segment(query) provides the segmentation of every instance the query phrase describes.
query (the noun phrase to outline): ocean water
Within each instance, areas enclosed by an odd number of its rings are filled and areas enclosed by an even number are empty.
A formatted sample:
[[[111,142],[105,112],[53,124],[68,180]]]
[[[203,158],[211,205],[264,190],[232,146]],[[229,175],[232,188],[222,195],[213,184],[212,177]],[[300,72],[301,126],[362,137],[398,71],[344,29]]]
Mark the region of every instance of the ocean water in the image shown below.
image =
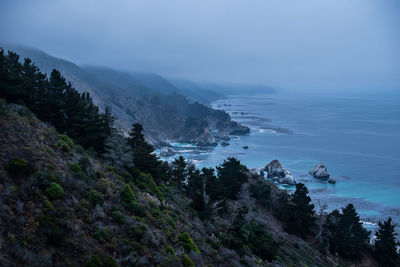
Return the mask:
[[[233,137],[228,147],[218,146],[214,148],[198,148],[189,144],[174,144],[175,148],[184,156],[199,166],[218,166],[229,156],[237,157],[250,168],[258,168],[264,166],[274,159],[278,159],[286,169],[290,170],[297,181],[306,184],[317,210],[326,205],[327,211],[345,206],[349,202],[354,203],[364,221],[373,223],[366,226],[373,228],[376,222],[389,216],[393,217],[394,221],[400,224],[400,100],[397,95],[377,96],[341,96],[296,95],[285,93],[249,96],[231,96],[213,103],[214,108],[224,110],[231,114],[232,118],[251,128],[250,135]],[[331,176],[337,180],[335,185],[314,178],[308,174],[309,170],[319,162],[325,163]],[[288,187],[290,192],[294,187]],[[249,146],[248,150],[242,147]]]

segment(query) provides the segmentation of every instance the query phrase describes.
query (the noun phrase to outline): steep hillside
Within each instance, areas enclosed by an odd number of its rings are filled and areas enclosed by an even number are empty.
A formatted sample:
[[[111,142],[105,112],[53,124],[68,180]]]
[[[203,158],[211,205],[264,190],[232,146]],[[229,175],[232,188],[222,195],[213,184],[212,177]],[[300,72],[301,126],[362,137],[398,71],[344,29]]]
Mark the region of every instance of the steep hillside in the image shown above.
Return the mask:
[[[28,57],[44,72],[48,74],[55,68],[80,92],[89,92],[94,101],[103,111],[106,106],[110,106],[113,113],[117,119],[116,126],[128,134],[133,122],[139,122],[144,126],[147,139],[154,144],[163,144],[169,141],[188,142],[203,145],[215,145],[221,137],[227,139],[229,134],[243,134],[248,133],[249,129],[241,126],[232,120],[228,114],[222,111],[217,111],[198,103],[190,101],[184,96],[174,93],[170,93],[175,87],[161,77],[154,74],[136,74],[137,80],[134,75],[110,69],[89,67],[85,70],[70,62],[50,56],[43,52],[30,48],[14,46],[5,46],[5,48],[14,50],[21,55],[20,59]],[[160,92],[167,91],[167,94]]]
[[[154,266],[158,264],[165,266],[203,266],[207,265],[232,266],[246,265],[251,266],[335,266],[334,262],[321,254],[311,245],[300,238],[287,234],[271,212],[280,192],[274,185],[247,172],[248,179],[237,200],[226,200],[225,211],[219,211],[217,202],[207,219],[202,219],[192,207],[192,202],[182,190],[172,184],[155,184],[152,177],[137,170],[127,170],[94,157],[75,144],[67,136],[58,134],[54,129],[36,119],[28,109],[15,105],[8,105],[2,100],[0,107],[0,180],[0,232],[0,266],[26,265],[35,266],[77,266],[85,264],[90,266]],[[263,183],[272,190],[270,206],[263,204],[249,194],[250,185]],[[252,235],[245,247],[236,243],[235,226],[244,224]],[[249,211],[244,216],[244,206]]]

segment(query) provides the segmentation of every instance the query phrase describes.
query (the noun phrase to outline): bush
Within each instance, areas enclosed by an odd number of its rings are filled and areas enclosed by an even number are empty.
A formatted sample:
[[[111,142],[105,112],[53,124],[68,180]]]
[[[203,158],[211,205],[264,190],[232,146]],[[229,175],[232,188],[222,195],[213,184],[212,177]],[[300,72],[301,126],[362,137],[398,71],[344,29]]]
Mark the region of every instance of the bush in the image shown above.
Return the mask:
[[[104,243],[108,240],[110,236],[110,232],[108,228],[99,228],[93,233],[93,237],[97,240],[102,243]]]
[[[180,235],[179,240],[180,245],[185,249],[189,251],[194,251],[199,254],[200,254],[200,252],[198,248],[191,238],[189,234],[186,232],[185,232]]]
[[[116,262],[113,257],[100,253],[96,254],[93,254],[90,259],[90,260],[86,262],[84,266],[87,267],[118,267],[117,263]]]
[[[82,172],[81,166],[77,163],[72,163],[71,165],[70,163],[70,167],[69,165],[71,171],[73,172],[71,173],[77,174]]]
[[[259,202],[264,205],[266,205],[269,203],[271,194],[271,187],[264,181],[258,181],[257,183],[253,184],[250,185],[249,190],[252,197],[253,197]]]
[[[129,205],[132,202],[136,200],[136,198],[133,191],[132,190],[129,184],[126,184],[124,188],[122,189],[121,194],[122,201],[125,205]]]
[[[167,246],[165,249],[166,253],[172,256],[176,255],[175,254],[175,251],[173,247],[171,246]]]
[[[17,176],[26,176],[30,175],[34,173],[34,167],[29,164],[28,164],[26,160],[22,158],[14,158],[7,163],[5,167],[6,171],[12,176],[16,177]]]
[[[146,209],[144,205],[136,201],[134,201],[130,203],[129,204],[127,207],[129,211],[133,212],[136,216],[141,217],[145,217],[146,215]]]
[[[193,261],[188,255],[184,254],[182,258],[182,260],[183,266],[188,267],[195,267],[195,265]]]
[[[117,223],[122,224],[125,222],[125,215],[118,210],[116,210],[112,212],[112,217]]]
[[[62,134],[59,135],[59,136],[69,147],[73,147],[73,145],[74,145],[72,140],[69,136]]]
[[[104,201],[104,198],[102,194],[96,190],[95,189],[91,189],[88,193],[87,196],[87,200],[93,205],[103,205]]]
[[[133,239],[140,240],[144,235],[146,231],[147,230],[145,225],[141,224],[136,224],[138,225],[134,225],[130,226],[129,230],[129,234]]]
[[[63,197],[64,193],[64,191],[62,187],[57,183],[55,182],[51,182],[49,187],[47,187],[46,191],[46,195],[49,199],[54,200]]]

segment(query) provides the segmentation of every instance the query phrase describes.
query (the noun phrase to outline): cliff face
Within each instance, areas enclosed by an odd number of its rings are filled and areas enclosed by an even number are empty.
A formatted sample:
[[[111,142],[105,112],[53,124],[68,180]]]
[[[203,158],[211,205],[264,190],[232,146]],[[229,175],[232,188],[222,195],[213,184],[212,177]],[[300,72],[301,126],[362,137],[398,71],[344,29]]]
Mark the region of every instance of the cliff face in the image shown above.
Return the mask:
[[[324,256],[309,243],[297,237],[287,234],[271,212],[276,204],[280,190],[270,183],[248,172],[249,182],[244,184],[237,200],[227,200],[225,212],[213,211],[208,219],[201,219],[191,207],[191,202],[182,191],[171,185],[156,185],[151,176],[140,173],[130,173],[102,161],[73,143],[67,136],[58,134],[53,128],[37,119],[25,108],[0,102],[0,219],[0,266],[28,265],[35,266],[66,265],[79,266],[85,263],[112,266],[160,265],[165,266],[203,266],[207,265],[232,266],[246,265],[253,266],[335,266],[334,262]],[[255,247],[239,250],[233,245],[228,247],[229,231],[235,228],[239,219],[249,227],[256,224],[258,228],[249,228],[251,233],[265,233],[262,245],[272,254],[264,253]],[[265,182],[271,189],[271,197],[267,204],[256,201],[248,191],[252,185],[262,186]],[[244,205],[249,209],[245,217],[239,216]],[[249,240],[256,237],[251,234]]]
[[[195,95],[192,91],[187,91],[175,87],[160,76],[155,74],[146,74],[130,73],[99,67],[80,67],[68,61],[53,57],[41,51],[29,48],[16,46],[3,46],[5,49],[9,49],[18,53],[22,59],[29,56],[43,73],[51,74],[52,69],[56,69],[80,92],[89,92],[95,104],[104,110],[106,106],[111,106],[113,115],[117,118],[116,126],[127,134],[133,123],[140,122],[144,127],[147,140],[156,146],[167,141],[191,142],[201,145],[213,145],[222,137],[231,134],[243,134],[248,133],[249,129],[233,122],[228,114],[222,111],[216,111],[195,101],[204,102],[204,97],[198,96],[202,94],[202,90],[198,90]],[[205,91],[209,99],[222,96],[215,94],[210,98],[210,91]],[[192,120],[197,120],[197,124],[191,124]]]

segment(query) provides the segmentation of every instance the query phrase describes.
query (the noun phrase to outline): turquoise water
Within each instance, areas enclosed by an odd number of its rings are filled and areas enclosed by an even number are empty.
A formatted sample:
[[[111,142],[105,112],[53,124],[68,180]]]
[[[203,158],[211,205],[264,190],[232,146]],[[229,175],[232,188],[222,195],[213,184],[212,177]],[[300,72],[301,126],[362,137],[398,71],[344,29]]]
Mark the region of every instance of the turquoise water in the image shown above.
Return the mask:
[[[228,156],[234,156],[238,158],[250,168],[258,168],[264,166],[273,159],[278,159],[286,169],[290,170],[298,182],[302,182],[306,184],[317,207],[327,204],[329,210],[342,207],[349,202],[353,202],[364,219],[373,222],[391,215],[400,224],[400,99],[397,95],[387,96],[333,96],[293,95],[285,93],[271,95],[243,96],[231,96],[213,103],[214,108],[227,110],[234,119],[251,128],[251,133],[247,136],[234,137],[226,147],[219,146],[212,149],[197,148],[192,146],[175,144],[184,156],[192,160],[199,166],[217,166]],[[311,177],[307,172],[320,161],[328,165],[328,171],[338,182],[334,185]],[[246,150],[242,149],[245,145],[250,148]]]

